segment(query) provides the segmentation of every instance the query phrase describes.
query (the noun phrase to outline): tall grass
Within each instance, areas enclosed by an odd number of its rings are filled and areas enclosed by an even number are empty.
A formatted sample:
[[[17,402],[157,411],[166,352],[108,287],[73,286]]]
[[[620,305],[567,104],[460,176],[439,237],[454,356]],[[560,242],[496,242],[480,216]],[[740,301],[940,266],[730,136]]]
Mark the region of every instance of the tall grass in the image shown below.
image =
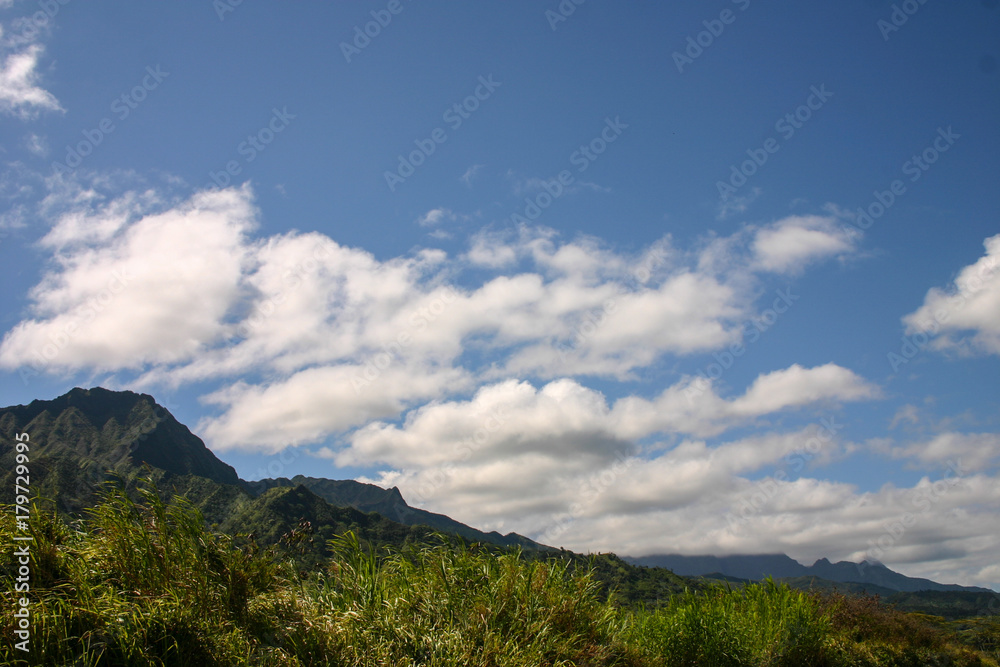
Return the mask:
[[[713,665],[994,665],[997,625],[979,624],[966,630],[967,649],[956,644],[956,636],[927,630],[927,623],[868,601],[846,598],[816,598],[769,582],[740,589],[680,594],[655,611],[629,612],[602,595],[592,573],[572,571],[563,560],[526,559],[518,551],[498,552],[446,542],[398,551],[378,550],[349,533],[331,541],[333,555],[322,572],[301,573],[287,550],[260,550],[251,542],[207,531],[199,511],[180,498],[165,504],[151,485],[133,499],[119,489],[108,489],[84,522],[69,523],[41,510],[32,515],[32,653],[27,656],[15,649],[13,548],[0,554],[0,665],[157,665],[210,667],[215,665],[362,666],[409,665],[519,667],[542,665],[634,666]],[[13,512],[0,506],[0,541],[9,546],[14,533]]]
[[[542,665],[569,664],[592,665],[628,664],[626,649],[617,638],[622,630],[622,617],[611,602],[598,602],[597,585],[589,575],[571,577],[563,561],[525,561],[518,551],[497,555],[459,545],[444,544],[378,558],[374,552],[364,550],[351,534],[333,542],[336,556],[327,575],[302,591],[317,616],[326,619],[340,651],[350,664],[505,665]]]
[[[720,589],[704,594],[686,593],[675,598],[665,607],[654,612],[637,614],[630,633],[633,643],[643,646],[645,656],[665,666],[707,665],[762,666],[828,665],[824,643],[830,632],[829,619],[808,596],[768,580],[765,584],[748,586],[739,590]]]

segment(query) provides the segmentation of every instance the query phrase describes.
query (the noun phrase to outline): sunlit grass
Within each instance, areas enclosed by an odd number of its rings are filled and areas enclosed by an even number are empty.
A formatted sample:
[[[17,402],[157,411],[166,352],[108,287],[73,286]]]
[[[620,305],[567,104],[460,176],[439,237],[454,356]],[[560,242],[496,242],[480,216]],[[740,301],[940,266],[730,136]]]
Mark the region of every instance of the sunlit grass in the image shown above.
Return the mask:
[[[488,665],[498,667],[540,665],[996,665],[997,625],[983,621],[950,631],[862,598],[815,597],[773,583],[676,595],[658,610],[628,611],[603,595],[592,573],[574,570],[565,560],[542,559],[447,541],[398,551],[378,550],[349,533],[331,541],[332,556],[321,571],[302,573],[287,549],[259,550],[253,542],[207,531],[198,510],[182,499],[166,503],[148,486],[134,500],[120,490],[109,488],[85,521],[67,525],[61,518],[39,511],[32,517],[32,654],[14,651],[14,593],[12,548],[0,554],[3,573],[0,619],[0,663],[16,665]],[[8,546],[14,533],[12,511],[0,506],[0,535]]]

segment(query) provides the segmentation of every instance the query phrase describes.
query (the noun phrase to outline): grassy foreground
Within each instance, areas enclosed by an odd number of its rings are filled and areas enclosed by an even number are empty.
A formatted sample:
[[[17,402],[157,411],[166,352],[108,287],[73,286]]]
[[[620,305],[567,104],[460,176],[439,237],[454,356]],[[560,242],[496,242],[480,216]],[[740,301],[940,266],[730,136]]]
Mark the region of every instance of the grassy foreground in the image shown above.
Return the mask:
[[[300,572],[290,554],[305,534],[286,535],[284,550],[260,550],[251,542],[207,531],[198,511],[181,499],[165,505],[153,490],[144,492],[138,504],[119,491],[109,491],[86,522],[67,526],[56,516],[40,511],[31,520],[31,653],[16,650],[15,588],[14,521],[10,507],[0,507],[0,536],[5,547],[0,557],[0,663],[7,665],[358,665],[534,666],[539,665],[858,665],[997,665],[1000,654],[1000,624],[982,620],[955,627],[935,618],[904,614],[865,598],[817,597],[772,584],[677,595],[657,611],[629,610],[602,596],[593,575],[571,571],[564,561],[526,559],[516,552],[498,553],[449,543],[375,555],[349,534],[333,540],[334,556],[322,571]]]

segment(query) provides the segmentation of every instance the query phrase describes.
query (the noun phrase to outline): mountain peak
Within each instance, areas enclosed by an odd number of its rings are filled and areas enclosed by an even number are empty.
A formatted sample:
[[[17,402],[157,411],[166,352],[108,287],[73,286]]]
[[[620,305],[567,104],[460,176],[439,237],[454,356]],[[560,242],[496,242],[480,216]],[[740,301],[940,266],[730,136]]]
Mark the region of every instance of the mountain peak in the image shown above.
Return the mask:
[[[34,400],[28,405],[19,405],[0,409],[4,432],[27,431],[36,443],[35,452],[59,459],[69,453],[96,461],[100,469],[114,468],[126,458],[134,465],[146,463],[176,475],[193,474],[226,484],[239,485],[240,481],[234,469],[217,458],[198,437],[193,434],[151,396],[130,391],[116,391],[98,387],[88,389],[77,387],[52,400]],[[33,430],[39,431],[41,439],[36,441]]]

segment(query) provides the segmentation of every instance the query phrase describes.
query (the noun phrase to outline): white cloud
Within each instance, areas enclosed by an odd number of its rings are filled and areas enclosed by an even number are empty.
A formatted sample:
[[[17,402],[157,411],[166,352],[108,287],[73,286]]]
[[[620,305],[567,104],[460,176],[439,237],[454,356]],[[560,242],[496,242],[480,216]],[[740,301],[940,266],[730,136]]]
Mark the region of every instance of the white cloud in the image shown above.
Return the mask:
[[[51,269],[31,292],[32,314],[7,333],[0,345],[0,364],[11,369],[26,365],[53,370],[89,368],[101,371],[189,360],[222,335],[222,320],[237,297],[242,260],[242,237],[253,224],[254,213],[248,190],[202,193],[168,212],[147,215],[125,229],[100,216],[86,220],[61,221],[43,245],[57,245],[73,242],[73,247],[55,255]]]
[[[683,376],[651,398],[625,393],[614,400],[583,383],[578,376],[624,377],[665,357],[721,348],[740,338],[738,324],[755,311],[761,272],[788,272],[830,256],[822,242],[783,246],[775,240],[789,229],[822,230],[822,224],[781,221],[763,231],[746,228],[683,252],[666,240],[628,254],[587,236],[565,241],[551,230],[528,228],[475,236],[467,254],[454,259],[436,249],[384,260],[319,234],[291,232],[252,240],[256,217],[249,188],[207,192],[177,202],[146,188],[108,199],[97,181],[83,188],[52,181],[53,192],[38,211],[53,224],[39,246],[54,256],[31,295],[31,310],[0,343],[0,363],[9,368],[34,361],[33,350],[56,349],[44,370],[137,370],[141,386],[230,382],[202,399],[218,411],[195,426],[214,448],[270,452],[292,445],[320,444],[320,453],[342,464],[384,466],[375,482],[399,486],[408,500],[476,525],[498,525],[578,550],[612,550],[637,554],[685,549],[689,552],[787,552],[796,557],[857,557],[885,532],[886,518],[909,509],[936,481],[925,479],[912,488],[863,492],[839,481],[789,477],[776,480],[773,494],[742,530],[731,530],[726,519],[772,469],[792,470],[784,458],[814,439],[812,426],[721,441],[707,440],[770,416],[808,421],[817,407],[879,398],[879,388],[832,362],[812,369],[796,365],[759,376],[741,393],[724,397],[714,383]],[[972,583],[988,575],[997,543],[982,536],[997,526],[997,479],[969,475],[933,505],[883,559],[914,564],[908,573],[927,577],[951,568]],[[985,471],[995,464],[995,435],[944,435],[925,443],[890,445],[889,453],[935,469],[953,455]],[[821,464],[858,450],[832,437],[812,460]],[[112,294],[109,281],[115,270],[129,279],[126,287]],[[71,321],[80,324],[73,335],[62,336]]]
[[[520,487],[543,473],[558,480],[567,475],[599,472],[617,459],[637,453],[636,441],[659,434],[716,434],[760,416],[830,399],[855,400],[872,397],[877,391],[852,373],[833,365],[806,370],[796,367],[759,378],[744,396],[731,400],[719,398],[709,386],[693,403],[684,391],[691,386],[687,380],[667,389],[653,401],[631,396],[623,397],[610,406],[604,395],[569,379],[556,380],[537,389],[528,382],[510,380],[483,387],[470,399],[435,402],[410,412],[401,425],[377,421],[349,435],[349,445],[334,456],[338,465],[389,465],[384,481],[418,491],[436,477],[452,478],[443,497],[453,510],[464,503],[454,501],[455,492],[467,497],[475,491],[470,479],[485,483],[492,473],[515,471],[503,487],[510,498],[515,496],[522,511],[536,498],[535,514],[547,511],[551,489],[533,492]],[[656,460],[665,468],[675,465],[678,476],[692,475],[702,459],[718,459],[719,471],[727,474],[752,471],[769,462],[773,462],[810,437],[804,432],[747,439],[738,444],[708,450],[704,442],[682,444]],[[780,401],[760,402],[755,396],[763,385],[776,385],[778,377],[787,389],[798,383],[803,395],[784,394]],[[482,498],[476,506],[495,506],[497,498]],[[502,481],[490,478],[489,489],[498,489]],[[752,411],[745,405],[757,403]]]
[[[953,350],[967,354],[977,353],[1000,354],[1000,269],[1000,234],[984,240],[986,254],[973,264],[963,268],[950,286],[944,289],[932,288],[928,292],[921,307],[903,318],[907,335],[928,334],[934,336],[932,346],[938,349]]]
[[[478,174],[485,166],[481,164],[474,164],[467,169],[465,173],[461,176],[459,180],[468,187],[471,187],[474,180]]]
[[[983,472],[996,465],[1000,456],[1000,434],[988,433],[969,434],[954,432],[945,432],[937,435],[927,442],[920,442],[899,446],[893,446],[888,443],[881,450],[897,459],[911,459],[926,467],[942,468],[951,465],[965,472],[977,473]]]
[[[453,212],[445,208],[436,208],[429,211],[417,219],[417,224],[424,227],[430,227],[438,225],[447,220],[454,220],[456,216]]]
[[[799,273],[808,262],[833,256],[842,255],[854,250],[854,236],[846,231],[835,217],[807,216],[791,216],[757,231],[753,243],[755,266],[764,271],[779,273]]]
[[[0,68],[0,112],[26,120],[36,118],[41,111],[64,111],[57,100],[51,93],[37,86],[38,76],[36,70],[43,47],[37,44],[33,44],[18,52],[7,55]]]
[[[323,441],[329,434],[348,430],[375,419],[395,416],[413,401],[436,397],[446,390],[456,390],[468,382],[459,369],[416,369],[400,365],[385,370],[380,391],[358,391],[357,378],[362,376],[364,368],[358,365],[338,365],[303,370],[282,381],[263,386],[252,386],[242,382],[205,397],[205,401],[226,408],[222,416],[202,419],[197,428],[215,449],[278,452],[286,446]]]
[[[471,399],[435,402],[410,412],[402,424],[374,423],[351,434],[347,449],[326,452],[340,464],[386,463],[390,467],[367,481],[400,488],[409,502],[478,526],[502,526],[545,542],[581,551],[610,551],[639,555],[654,553],[787,553],[808,563],[819,557],[856,560],[877,558],[908,574],[982,585],[997,581],[987,578],[1000,538],[983,536],[1000,534],[1000,479],[964,474],[954,483],[941,472],[902,489],[891,485],[867,493],[843,482],[796,476],[807,457],[832,459],[847,454],[849,447],[832,434],[822,439],[819,453],[812,446],[819,431],[811,426],[785,433],[768,432],[711,445],[702,440],[682,439],[675,444],[635,445],[633,438],[661,426],[674,434],[697,429],[713,415],[725,421],[755,402],[759,410],[794,408],[802,400],[785,391],[796,381],[816,403],[831,395],[859,399],[875,390],[826,366],[807,373],[795,368],[759,378],[743,396],[729,400],[712,395],[692,422],[669,418],[637,428],[628,397],[610,406],[602,394],[570,380],[559,380],[537,388],[526,382],[508,381],[481,388]],[[972,440],[957,446],[914,446],[935,460],[972,449]],[[782,404],[760,401],[760,392],[771,386],[779,392]],[[740,511],[752,498],[755,505],[742,524]],[[683,394],[683,383],[664,392],[664,396]],[[893,525],[909,513],[902,533]],[[769,468],[784,474],[756,478]],[[814,390],[821,381],[830,385],[825,393]]]
[[[763,193],[760,187],[754,187],[745,195],[729,197],[720,202],[718,210],[717,219],[723,220],[734,214],[745,213],[753,202]]]
[[[743,397],[733,403],[732,410],[737,415],[759,415],[790,407],[795,407],[825,400],[854,401],[879,397],[879,390],[849,370],[830,363],[823,366],[807,369],[796,364],[784,370],[774,372],[758,377]]]
[[[721,348],[740,339],[739,323],[753,311],[752,275],[739,258],[742,231],[725,245],[732,259],[709,268],[702,253],[684,254],[670,247],[669,238],[631,255],[622,253],[591,237],[562,242],[553,230],[529,227],[474,236],[469,254],[454,260],[438,249],[380,261],[364,250],[343,247],[322,234],[292,232],[252,241],[247,234],[257,223],[249,187],[201,193],[184,202],[166,201],[152,189],[136,190],[108,200],[99,181],[86,187],[55,180],[41,210],[55,221],[39,244],[55,257],[31,295],[31,313],[0,342],[0,364],[11,369],[30,364],[37,371],[137,369],[142,388],[264,375],[218,403],[227,411],[205,423],[206,433],[217,446],[263,448],[322,439],[377,419],[391,419],[422,401],[446,398],[462,388],[510,377],[554,378],[587,375],[623,379],[669,355],[684,355]],[[724,402],[710,387],[693,398],[681,393],[691,381],[683,380],[653,401],[636,397],[614,405],[615,437],[627,439],[667,429],[706,435],[755,416],[820,400],[856,400],[876,393],[848,370],[829,365],[815,369],[792,368],[764,377],[740,399]],[[291,437],[252,418],[265,396],[305,396],[317,378],[340,378],[340,386],[318,392],[345,406],[341,412],[316,401],[302,401]],[[452,286],[456,273],[469,265],[497,272],[461,289]],[[191,230],[197,230],[199,243],[190,243]],[[359,383],[366,389],[348,400]]]
[[[751,472],[777,460],[809,438],[809,431],[757,437],[709,448],[704,442],[685,441],[653,459],[637,457],[641,449],[631,440],[635,430],[623,424],[617,405],[611,408],[602,394],[570,380],[557,380],[537,389],[529,383],[511,380],[481,388],[471,399],[433,403],[410,412],[401,426],[378,421],[352,433],[347,449],[329,453],[339,465],[370,465],[377,461],[391,466],[374,481],[383,485],[399,486],[407,498],[477,525],[517,516],[526,531],[544,531],[554,516],[576,501],[579,488],[598,483],[593,480],[612,468],[628,468],[627,482],[610,489],[600,489],[600,503],[593,503],[594,512],[642,513],[653,507],[677,506],[692,502],[720,485],[729,485],[732,474]],[[599,491],[592,488],[582,493],[589,498]]]
[[[25,146],[29,151],[39,157],[45,158],[49,152],[48,140],[43,136],[31,132],[25,139]]]
[[[849,370],[833,364],[807,369],[796,364],[788,368],[759,376],[743,395],[729,401],[716,395],[712,382],[701,378],[687,378],[663,391],[659,396],[651,400],[638,397],[622,398],[615,404],[614,411],[619,433],[625,437],[638,438],[657,432],[682,432],[704,437],[718,434],[735,425],[764,415],[816,403],[857,401],[878,398],[879,389]]]

